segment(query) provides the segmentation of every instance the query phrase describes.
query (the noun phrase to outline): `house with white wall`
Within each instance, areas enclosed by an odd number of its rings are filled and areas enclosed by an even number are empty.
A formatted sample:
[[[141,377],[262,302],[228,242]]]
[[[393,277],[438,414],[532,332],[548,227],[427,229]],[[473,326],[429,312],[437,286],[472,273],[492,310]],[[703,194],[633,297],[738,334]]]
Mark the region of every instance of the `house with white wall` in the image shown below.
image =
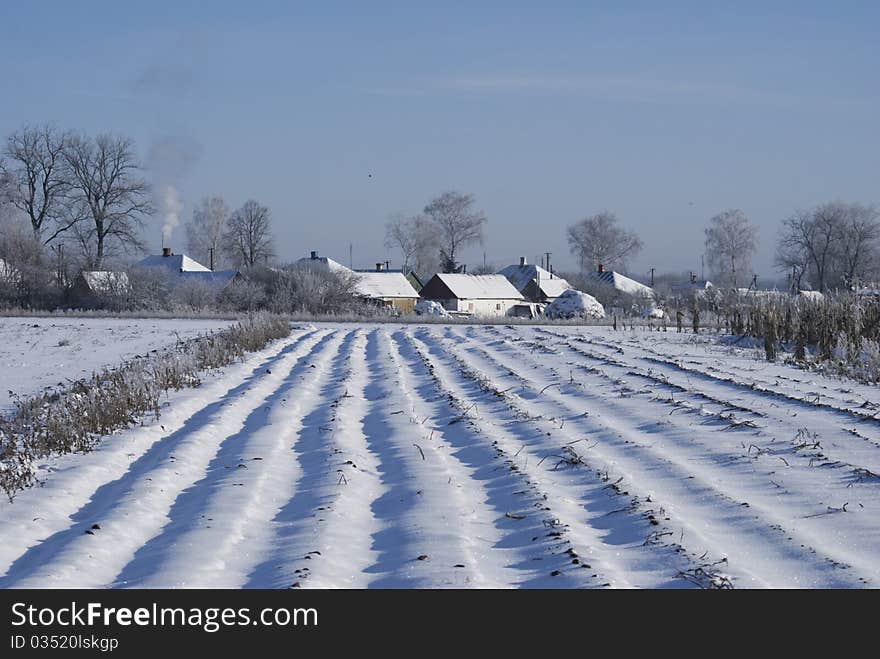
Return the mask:
[[[493,275],[477,275],[438,273],[427,282],[420,292],[420,298],[440,303],[448,312],[480,316],[506,316],[514,306],[523,304],[525,300],[523,296],[510,282],[505,276],[497,274]]]

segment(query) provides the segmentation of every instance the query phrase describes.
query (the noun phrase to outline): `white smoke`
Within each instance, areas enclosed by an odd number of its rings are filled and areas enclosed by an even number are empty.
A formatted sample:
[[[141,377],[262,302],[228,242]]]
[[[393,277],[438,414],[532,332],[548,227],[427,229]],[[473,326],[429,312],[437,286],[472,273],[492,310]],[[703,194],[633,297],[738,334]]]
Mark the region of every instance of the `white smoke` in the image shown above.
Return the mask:
[[[169,243],[173,232],[180,222],[180,215],[183,209],[183,205],[180,200],[178,192],[173,185],[163,185],[160,191],[160,199],[163,222],[162,233],[165,241]]]

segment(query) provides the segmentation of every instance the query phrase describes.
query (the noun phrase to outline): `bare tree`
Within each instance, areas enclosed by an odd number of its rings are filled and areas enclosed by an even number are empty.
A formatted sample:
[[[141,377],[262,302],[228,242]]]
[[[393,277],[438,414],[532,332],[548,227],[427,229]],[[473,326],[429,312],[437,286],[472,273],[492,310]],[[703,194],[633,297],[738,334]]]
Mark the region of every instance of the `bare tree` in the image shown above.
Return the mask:
[[[0,174],[7,178],[9,201],[28,217],[35,240],[45,245],[50,243],[81,219],[70,199],[72,186],[71,175],[64,154],[70,140],[69,134],[58,131],[48,125],[36,127],[27,126],[12,134],[8,139],[3,152],[3,161],[0,165]]]
[[[711,218],[709,225],[705,230],[705,243],[706,255],[713,275],[719,283],[729,285],[735,289],[743,278],[745,272],[745,279],[749,278],[751,271],[751,261],[757,249],[758,241],[758,230],[740,209],[730,209]]]
[[[484,236],[484,228],[488,220],[484,212],[473,210],[475,199],[473,195],[454,192],[445,192],[433,200],[425,207],[424,212],[430,218],[438,229],[444,271],[453,272],[458,268],[456,259],[461,248],[474,243],[482,243]]]
[[[636,255],[642,248],[642,242],[634,232],[620,227],[616,216],[613,212],[603,211],[597,214],[583,219],[567,228],[567,236],[571,253],[579,258],[581,272],[601,264],[610,267],[617,267],[625,269],[628,260]]]
[[[386,225],[386,232],[385,245],[389,248],[399,248],[403,261],[402,268],[404,272],[414,271],[421,276],[432,274],[440,267],[438,256],[440,249],[440,239],[438,230],[430,218],[424,215],[417,215],[410,217],[399,214],[392,217]]]
[[[856,204],[843,204],[838,202],[842,217],[839,225],[840,237],[839,262],[840,276],[845,284],[853,285],[861,280],[872,279],[880,275],[880,214],[875,207]]]
[[[89,241],[94,247],[89,266],[98,270],[103,267],[105,256],[116,247],[124,250],[143,249],[143,242],[138,233],[143,224],[144,219],[154,212],[150,199],[150,187],[140,176],[141,169],[136,157],[131,139],[104,134],[93,139],[79,136],[70,139],[64,151],[66,161],[71,170],[78,200],[82,205],[90,221],[90,227],[79,239]]]
[[[233,213],[229,220],[228,229],[224,237],[224,246],[227,254],[233,262],[240,266],[251,268],[260,263],[268,262],[275,255],[271,244],[270,221],[270,212],[268,208],[253,200],[248,200],[244,205]]]
[[[801,281],[805,276],[817,290],[826,291],[838,286],[852,286],[859,280],[871,279],[880,275],[880,216],[875,208],[836,201],[823,204],[807,211],[799,210],[783,222],[776,254],[776,265],[780,270],[790,273],[796,285],[801,286]]]
[[[192,257],[203,263],[213,263],[215,270],[220,264],[224,236],[228,229],[230,210],[223,198],[219,196],[209,196],[202,199],[199,204],[193,211],[192,219],[185,224],[186,238],[186,248]]]

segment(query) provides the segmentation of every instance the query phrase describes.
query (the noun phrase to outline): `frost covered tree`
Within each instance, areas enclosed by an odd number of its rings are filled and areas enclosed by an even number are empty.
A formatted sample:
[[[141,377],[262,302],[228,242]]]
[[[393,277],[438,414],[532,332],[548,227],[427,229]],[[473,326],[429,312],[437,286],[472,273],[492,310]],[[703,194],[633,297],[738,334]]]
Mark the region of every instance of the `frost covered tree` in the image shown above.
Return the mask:
[[[714,216],[705,230],[705,250],[711,272],[718,283],[735,287],[750,278],[752,269],[751,262],[758,245],[758,230],[740,209],[731,209]]]
[[[253,200],[248,200],[243,206],[234,212],[229,219],[227,231],[224,235],[224,250],[233,263],[240,267],[251,268],[259,264],[264,264],[274,257],[270,221],[270,210],[266,207]]]
[[[791,275],[794,285],[801,287],[808,283],[820,291],[852,286],[861,281],[869,281],[880,277],[880,214],[875,207],[836,201],[819,205],[812,209],[798,211],[783,221],[776,253],[776,265],[778,269]]]
[[[484,228],[488,221],[486,214],[482,211],[474,209],[475,197],[471,194],[466,194],[450,191],[442,194],[433,200],[424,208],[424,212],[431,220],[436,227],[439,237],[442,267],[445,272],[455,272],[458,268],[457,259],[462,248],[475,243],[482,243],[484,239]]]
[[[78,239],[88,258],[88,267],[97,270],[103,269],[105,257],[116,249],[127,250],[144,249],[139,232],[145,220],[153,213],[149,185],[141,176],[141,168],[130,139],[102,133],[94,138],[71,136],[65,145],[64,156],[72,176],[74,202],[80,205],[87,219],[82,222],[88,227],[79,233]]]
[[[391,249],[399,249],[402,259],[402,268],[404,272],[414,271],[420,276],[430,276],[439,270],[440,237],[438,228],[430,218],[425,215],[418,215],[407,217],[402,214],[397,214],[390,219],[386,226],[385,246]]]
[[[633,232],[619,226],[617,217],[613,212],[604,211],[583,219],[567,228],[567,237],[571,253],[578,258],[581,271],[591,270],[601,264],[611,268],[625,269],[627,262],[641,251],[643,244],[639,237]]]
[[[71,136],[48,125],[34,127],[26,126],[10,135],[3,150],[0,162],[0,177],[4,178],[7,188],[8,201],[28,218],[36,242],[42,244],[49,244],[74,225],[81,217],[76,211],[77,206],[71,202],[72,176],[64,154]]]
[[[204,197],[193,210],[192,218],[185,226],[187,252],[195,259],[204,264],[214,263],[214,269],[222,269],[224,235],[227,231],[231,212],[228,206],[222,197],[216,195]]]

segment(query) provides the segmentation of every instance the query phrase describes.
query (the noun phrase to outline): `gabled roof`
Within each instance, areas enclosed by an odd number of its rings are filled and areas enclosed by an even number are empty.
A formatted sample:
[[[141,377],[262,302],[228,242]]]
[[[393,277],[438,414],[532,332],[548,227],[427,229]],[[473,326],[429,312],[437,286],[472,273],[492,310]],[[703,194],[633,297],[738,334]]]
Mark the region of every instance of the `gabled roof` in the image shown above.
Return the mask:
[[[300,267],[316,267],[329,269],[331,271],[350,271],[350,269],[338,262],[328,257],[322,256],[316,256],[314,257],[306,257],[298,259],[294,265]]]
[[[532,264],[520,265],[514,264],[501,269],[498,274],[505,276],[518,291],[523,292],[530,282],[537,280],[539,288],[545,297],[552,298],[558,297],[562,292],[573,287],[566,280],[551,273],[542,267]]]
[[[400,272],[378,271],[357,273],[358,279],[356,289],[359,295],[369,298],[419,298],[418,294],[405,276]]]
[[[439,283],[447,289],[456,299],[489,299],[524,300],[523,296],[516,289],[505,276],[497,274],[493,275],[478,275],[437,273],[425,286],[422,292],[423,297],[430,299],[431,290],[435,288],[432,284]]]
[[[190,272],[210,272],[210,269],[187,256],[182,254],[174,254],[167,256],[161,255],[151,255],[138,262],[134,267],[145,268],[164,268],[173,273]]]
[[[97,293],[109,293],[129,290],[129,280],[126,272],[106,271],[82,271],[80,274],[88,289]]]
[[[623,292],[636,297],[649,298],[654,298],[654,293],[653,289],[630,278],[617,272],[608,270],[602,272],[596,271],[591,272],[588,276],[593,279],[614,287],[618,291]]]

